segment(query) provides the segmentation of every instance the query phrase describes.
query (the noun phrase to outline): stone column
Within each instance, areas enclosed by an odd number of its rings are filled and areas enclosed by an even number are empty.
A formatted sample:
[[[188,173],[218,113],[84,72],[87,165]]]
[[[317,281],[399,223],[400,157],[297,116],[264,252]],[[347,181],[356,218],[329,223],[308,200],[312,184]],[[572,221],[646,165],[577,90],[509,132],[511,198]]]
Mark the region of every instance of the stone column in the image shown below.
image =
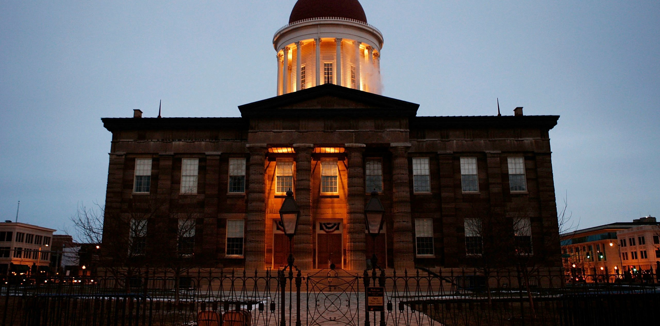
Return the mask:
[[[283,94],[282,89],[282,82],[283,64],[281,61],[281,55],[278,53],[276,57],[277,61],[278,68],[277,83],[277,91],[276,89],[277,95],[281,95]]]
[[[311,216],[311,155],[314,145],[312,144],[293,144],[296,154],[296,165],[295,192],[294,196],[300,210],[300,216],[296,235],[294,238],[294,249],[295,263],[301,270],[309,270],[313,268],[313,222]]]
[[[455,176],[454,171],[453,152],[449,151],[438,152],[440,179],[440,192],[442,215],[442,236],[441,243],[443,248],[443,252],[436,252],[436,259],[444,257],[445,267],[455,267],[459,262],[458,257],[464,256],[459,251],[456,245],[458,241],[456,233],[456,229],[463,226],[463,221],[457,219],[456,214],[455,188],[454,184]]]
[[[245,269],[249,272],[256,270],[263,270],[265,267],[265,231],[266,218],[265,209],[265,194],[264,165],[267,149],[266,144],[248,144],[246,148],[250,151],[250,156],[248,164],[248,180],[247,213],[245,244]]]
[[[213,259],[209,263],[214,262],[218,255],[218,247],[217,239],[219,235],[217,231],[218,209],[218,204],[219,191],[226,192],[226,188],[221,189],[219,184],[220,170],[220,158],[221,152],[206,152],[206,168],[205,179],[204,202],[204,222],[202,250],[204,256]]]
[[[321,39],[317,38],[315,39],[316,55],[316,60],[315,58],[316,64],[316,83],[315,87],[321,85],[321,71],[320,52]]]
[[[301,50],[302,42],[296,42],[296,71],[296,91],[298,91],[302,89],[301,84]]]
[[[393,188],[393,202],[392,207],[394,240],[393,245],[394,268],[397,270],[414,270],[414,256],[413,235],[410,200],[408,160],[407,154],[411,144],[409,143],[392,143],[390,149],[393,155],[392,160]]]
[[[335,39],[336,45],[336,85],[342,86],[342,76],[341,72],[342,70],[341,49],[342,38],[337,38]]]
[[[365,186],[363,162],[363,154],[366,144],[345,144],[348,157],[348,192],[347,196],[348,206],[348,221],[345,227],[347,236],[346,258],[348,270],[360,271],[366,269],[366,254],[365,215]]]
[[[361,80],[360,76],[361,72],[360,66],[361,68],[361,53],[360,48],[361,42],[357,41],[355,41],[356,51],[356,62],[355,66],[356,82],[356,89],[361,90]]]
[[[288,55],[289,49],[290,48],[286,47],[283,50],[283,59],[282,80],[282,94],[286,94],[287,93],[288,71]]]

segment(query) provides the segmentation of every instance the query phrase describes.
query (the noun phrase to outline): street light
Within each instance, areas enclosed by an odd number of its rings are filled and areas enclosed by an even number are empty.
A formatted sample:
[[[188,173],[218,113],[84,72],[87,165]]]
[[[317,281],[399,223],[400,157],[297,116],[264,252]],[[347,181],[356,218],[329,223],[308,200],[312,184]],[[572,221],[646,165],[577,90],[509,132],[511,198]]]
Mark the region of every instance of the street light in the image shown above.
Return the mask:
[[[369,235],[371,236],[374,250],[373,251],[373,255],[371,259],[372,263],[372,267],[374,271],[377,267],[377,259],[375,249],[376,243],[375,245],[376,238],[379,234],[382,227],[383,222],[383,218],[385,210],[378,196],[378,192],[374,191],[371,193],[371,197],[365,208],[365,222]]]
[[[290,250],[289,256],[287,260],[289,268],[293,267],[294,258],[292,252],[292,240],[296,232],[299,218],[300,214],[300,210],[293,196],[293,192],[289,189],[286,194],[286,197],[279,212],[281,219],[285,235],[289,238]]]

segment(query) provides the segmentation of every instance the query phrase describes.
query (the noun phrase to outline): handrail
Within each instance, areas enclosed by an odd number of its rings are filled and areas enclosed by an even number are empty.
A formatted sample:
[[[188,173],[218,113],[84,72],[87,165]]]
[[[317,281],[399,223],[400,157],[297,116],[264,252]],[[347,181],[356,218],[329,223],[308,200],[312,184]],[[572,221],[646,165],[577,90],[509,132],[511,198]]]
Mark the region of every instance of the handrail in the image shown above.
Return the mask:
[[[296,21],[288,24],[282,27],[275,32],[274,37],[287,28],[305,23],[321,20],[337,20],[350,22],[355,23],[366,26],[372,29],[379,34],[381,38],[383,37],[382,33],[379,29],[374,26],[362,21],[354,19],[342,17],[317,17],[313,18],[309,18]]]

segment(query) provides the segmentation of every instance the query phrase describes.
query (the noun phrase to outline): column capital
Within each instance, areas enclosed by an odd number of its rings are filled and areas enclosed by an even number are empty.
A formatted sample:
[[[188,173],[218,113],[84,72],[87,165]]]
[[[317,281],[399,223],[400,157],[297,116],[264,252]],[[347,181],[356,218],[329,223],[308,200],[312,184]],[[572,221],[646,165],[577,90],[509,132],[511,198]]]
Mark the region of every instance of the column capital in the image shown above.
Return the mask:
[[[358,143],[346,143],[345,146],[346,149],[362,149],[366,148],[366,144]]]
[[[400,142],[402,143],[392,143],[391,142],[390,147],[394,148],[401,147],[406,147],[408,148],[412,146],[412,144],[410,143],[406,143]]]
[[[262,144],[259,143],[255,144],[247,144],[246,146],[249,152],[253,154],[261,153],[265,153],[267,150],[267,144]]]
[[[314,144],[302,143],[295,143],[291,146],[294,147],[296,149],[300,148],[301,149],[314,148]]]
[[[223,153],[221,152],[206,152],[205,155],[211,157],[218,157]]]
[[[336,43],[337,42],[340,42],[344,39],[342,38],[335,38]]]

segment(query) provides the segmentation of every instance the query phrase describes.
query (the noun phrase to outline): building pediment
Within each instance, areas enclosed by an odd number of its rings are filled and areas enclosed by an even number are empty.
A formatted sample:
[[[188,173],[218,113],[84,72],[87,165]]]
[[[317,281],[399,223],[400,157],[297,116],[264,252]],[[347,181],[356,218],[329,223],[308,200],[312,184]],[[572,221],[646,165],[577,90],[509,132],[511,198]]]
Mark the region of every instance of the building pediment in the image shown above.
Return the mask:
[[[243,118],[298,117],[359,116],[404,117],[415,117],[419,105],[417,104],[362,91],[329,84],[320,86],[259,101],[239,106]]]

